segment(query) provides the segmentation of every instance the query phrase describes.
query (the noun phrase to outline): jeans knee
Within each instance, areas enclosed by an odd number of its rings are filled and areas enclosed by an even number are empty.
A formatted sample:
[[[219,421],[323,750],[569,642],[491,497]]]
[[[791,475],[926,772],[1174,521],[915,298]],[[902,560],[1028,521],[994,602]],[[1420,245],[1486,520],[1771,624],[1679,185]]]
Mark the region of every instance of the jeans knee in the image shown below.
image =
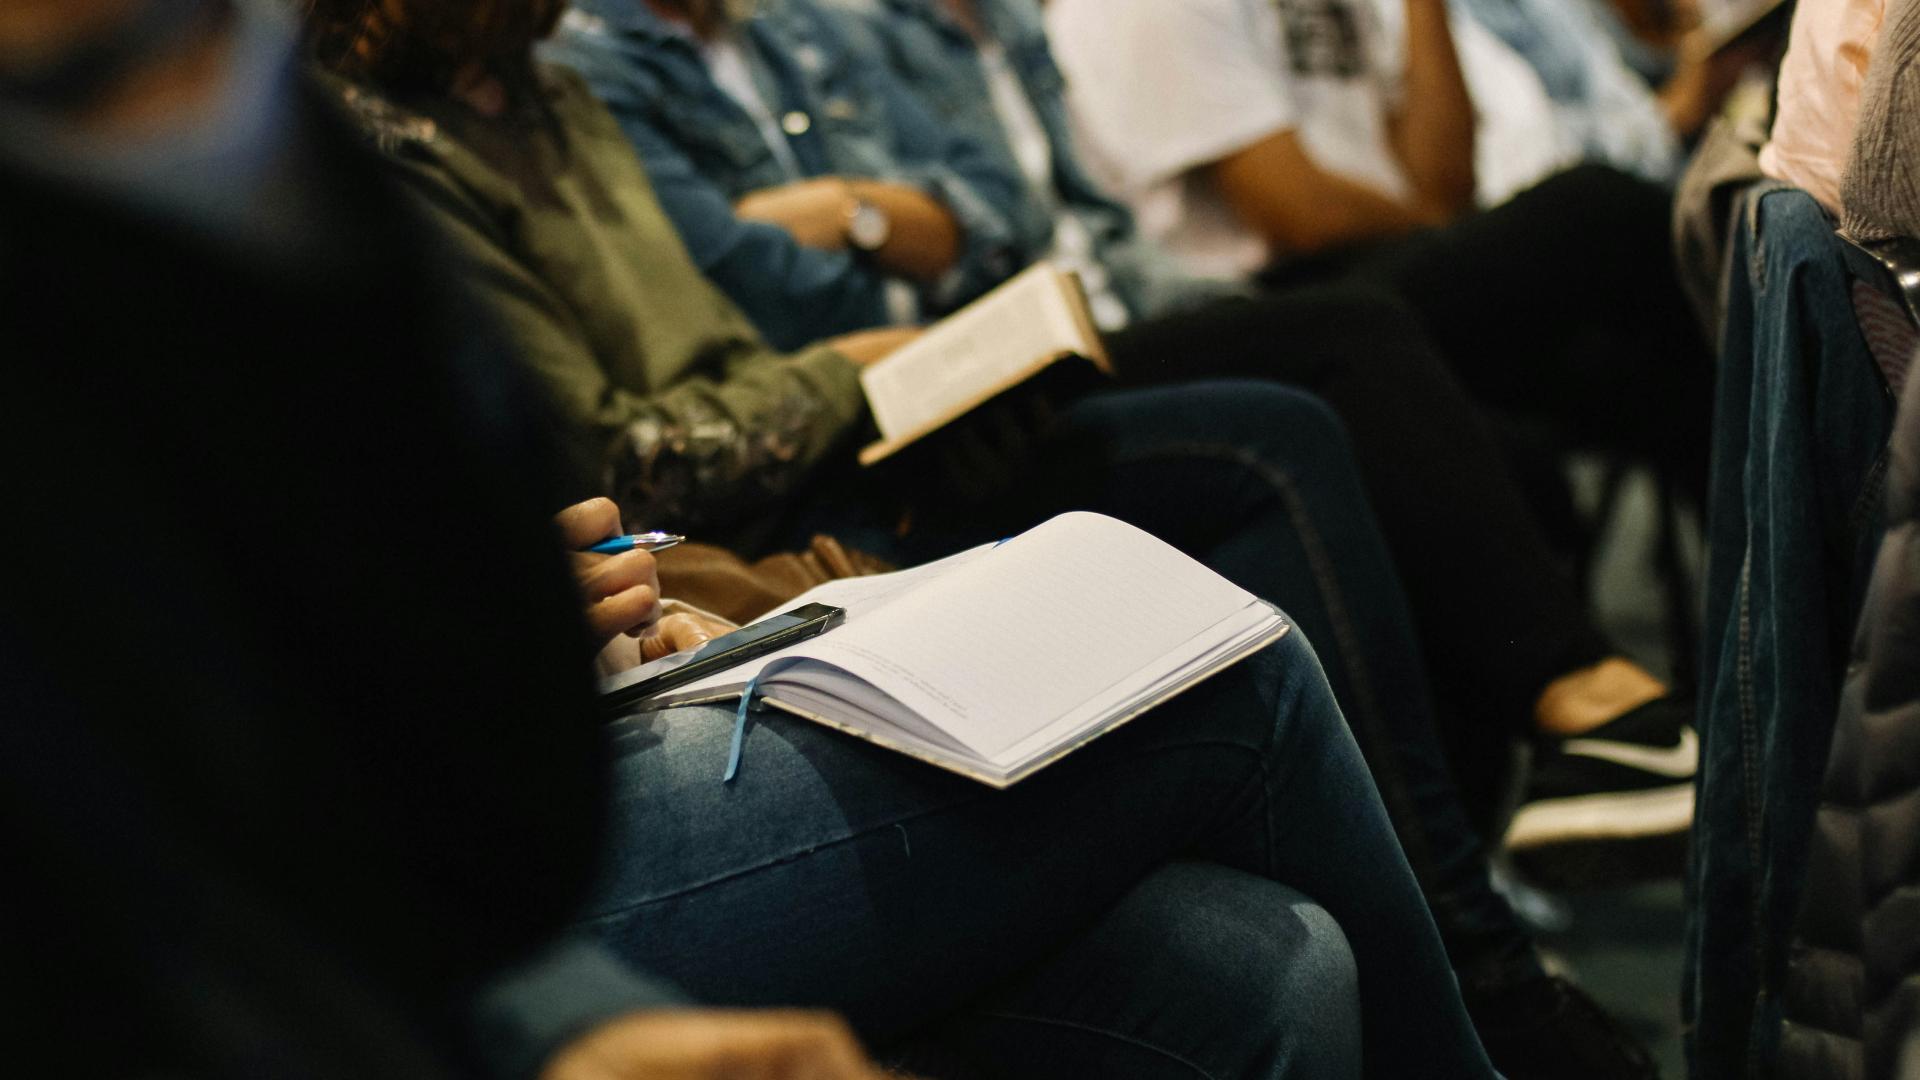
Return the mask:
[[[1326,1077],[1357,1075],[1360,1056],[1359,1018],[1360,1009],[1357,965],[1346,936],[1330,913],[1302,894],[1278,886],[1275,895],[1285,895],[1284,915],[1255,966],[1282,973],[1268,996],[1262,1030],[1266,1044],[1264,1056],[1275,1076]]]
[[[1162,969],[1187,983],[1192,1022],[1206,1029],[1211,1052],[1203,1065],[1209,1074],[1251,1077],[1357,1077],[1360,1061],[1358,970],[1349,943],[1334,917],[1308,897],[1274,881],[1210,864],[1178,864],[1161,869],[1143,888],[1160,891],[1178,917],[1160,938]]]

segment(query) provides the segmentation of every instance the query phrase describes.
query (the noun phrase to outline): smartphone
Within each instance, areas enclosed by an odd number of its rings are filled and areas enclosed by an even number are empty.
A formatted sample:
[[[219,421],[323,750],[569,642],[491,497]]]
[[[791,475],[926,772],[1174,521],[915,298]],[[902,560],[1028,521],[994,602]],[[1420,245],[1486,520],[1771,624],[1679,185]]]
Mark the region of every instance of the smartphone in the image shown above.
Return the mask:
[[[708,641],[697,649],[658,660],[601,681],[601,703],[607,711],[622,711],[642,700],[691,683],[817,635],[843,623],[845,609],[818,603],[803,606]]]

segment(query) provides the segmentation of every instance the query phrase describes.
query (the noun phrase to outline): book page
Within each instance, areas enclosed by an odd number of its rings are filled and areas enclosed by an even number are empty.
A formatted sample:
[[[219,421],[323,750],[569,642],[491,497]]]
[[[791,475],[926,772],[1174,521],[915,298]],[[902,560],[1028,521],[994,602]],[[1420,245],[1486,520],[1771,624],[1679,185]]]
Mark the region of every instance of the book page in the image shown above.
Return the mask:
[[[993,545],[983,545],[921,566],[891,573],[840,579],[821,584],[763,616],[763,620],[816,602],[844,608],[848,622],[863,621],[895,598],[930,580],[946,575],[985,553]],[[742,665],[684,685],[655,700],[668,701],[700,700],[727,689],[741,687],[760,670],[777,661],[804,655],[819,638],[812,638],[776,651]],[[602,680],[602,691],[643,679],[683,663],[693,655],[691,651],[667,657]],[[830,636],[844,630],[844,626],[825,635]]]
[[[987,760],[1122,683],[1259,601],[1152,535],[1099,514],[1073,513],[1059,517],[969,560],[952,572],[932,579],[795,651],[871,683]],[[765,682],[770,689],[780,684],[778,674]]]
[[[915,341],[862,371],[861,382],[883,440],[901,439],[948,420],[1019,376],[1038,369],[1064,353],[1085,353],[1095,347],[1086,340],[1074,311],[1073,281],[1052,265],[1040,262],[967,307],[930,328]]]

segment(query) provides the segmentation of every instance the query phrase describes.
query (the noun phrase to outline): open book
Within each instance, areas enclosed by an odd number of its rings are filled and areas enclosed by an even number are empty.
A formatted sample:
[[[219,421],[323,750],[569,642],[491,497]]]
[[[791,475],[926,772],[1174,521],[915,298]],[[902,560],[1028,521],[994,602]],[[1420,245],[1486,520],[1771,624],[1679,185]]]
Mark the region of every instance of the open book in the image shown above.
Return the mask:
[[[917,339],[861,371],[861,382],[882,438],[860,452],[861,464],[874,464],[1030,378],[1053,363],[1071,356],[1083,356],[1106,371],[1109,363],[1077,276],[1052,264],[1040,262],[924,332]]]
[[[1142,530],[1097,514],[1071,512],[997,545],[987,545],[909,571],[824,583],[781,610],[818,602],[843,607],[847,618],[839,628],[636,706],[640,709],[738,698],[751,679],[766,704],[998,787],[1005,787],[1279,639],[1290,627],[1276,609]],[[670,657],[604,681],[610,691],[677,661]]]

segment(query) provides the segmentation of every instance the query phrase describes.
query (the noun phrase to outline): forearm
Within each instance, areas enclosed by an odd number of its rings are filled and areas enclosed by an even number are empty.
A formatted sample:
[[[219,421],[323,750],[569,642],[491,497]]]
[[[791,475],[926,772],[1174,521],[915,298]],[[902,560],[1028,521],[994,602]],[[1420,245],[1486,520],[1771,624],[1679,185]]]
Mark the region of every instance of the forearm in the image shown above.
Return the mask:
[[[1374,188],[1320,168],[1305,151],[1294,132],[1280,132],[1209,167],[1209,177],[1242,221],[1266,240],[1276,256],[1304,256],[1371,240],[1387,238],[1439,223],[1451,215],[1428,209],[1424,204],[1396,199]]]
[[[852,180],[848,185],[853,198],[872,204],[887,215],[892,226],[887,243],[871,254],[874,261],[885,271],[921,282],[933,282],[953,267],[960,254],[962,238],[958,223],[945,205],[919,189],[903,185]]]
[[[922,282],[935,280],[954,266],[961,249],[961,230],[952,213],[940,201],[917,188],[901,184],[836,177],[824,177],[748,194],[734,206],[739,218],[776,225],[788,231],[798,243],[821,250],[840,251],[850,248],[848,224],[861,201],[877,207],[889,220],[887,241],[868,256],[883,273]]]
[[[1474,156],[1474,110],[1453,43],[1446,0],[1405,0],[1408,57],[1405,75],[1405,102],[1392,124],[1393,150],[1412,186],[1414,200],[1427,212],[1449,217],[1472,207],[1475,193]]]

